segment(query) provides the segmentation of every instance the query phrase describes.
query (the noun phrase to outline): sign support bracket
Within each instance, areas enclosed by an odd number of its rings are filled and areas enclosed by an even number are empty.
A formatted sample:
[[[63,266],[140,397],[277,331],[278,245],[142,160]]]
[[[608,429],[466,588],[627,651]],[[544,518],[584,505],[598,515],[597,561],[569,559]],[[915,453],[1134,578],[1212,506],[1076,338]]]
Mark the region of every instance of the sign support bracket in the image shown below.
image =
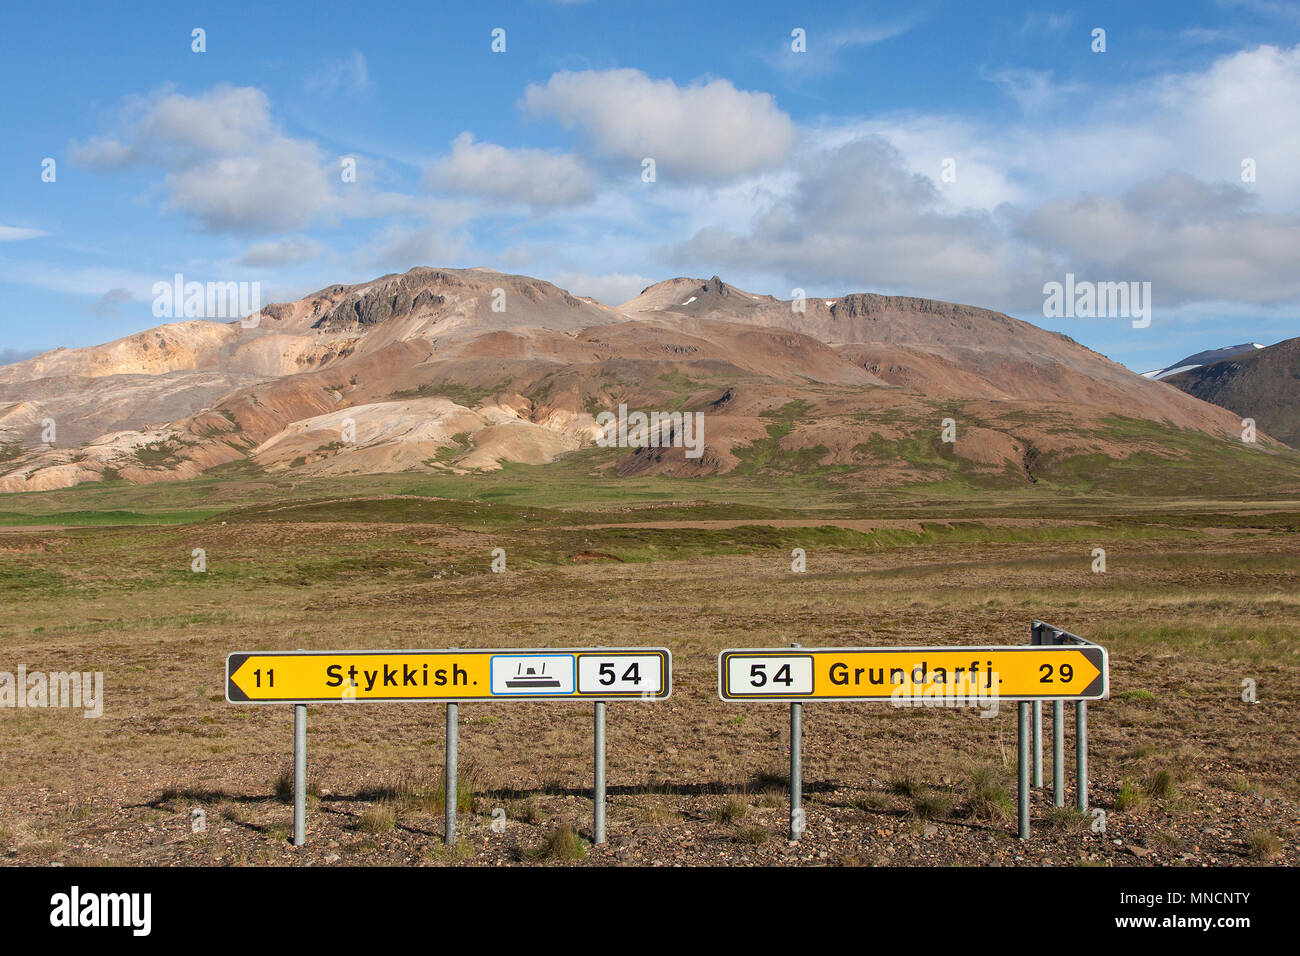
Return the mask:
[[[1081,813],[1087,813],[1089,805],[1088,752],[1087,700],[1077,700],[1075,704],[1076,808]],[[1065,807],[1064,756],[1064,702],[1056,699],[1053,703],[1053,729],[1054,733],[1053,760],[1054,764],[1053,795],[1055,806]],[[1031,642],[1035,645],[1060,646],[1064,645],[1095,646],[1092,642],[1036,619],[1031,626]]]

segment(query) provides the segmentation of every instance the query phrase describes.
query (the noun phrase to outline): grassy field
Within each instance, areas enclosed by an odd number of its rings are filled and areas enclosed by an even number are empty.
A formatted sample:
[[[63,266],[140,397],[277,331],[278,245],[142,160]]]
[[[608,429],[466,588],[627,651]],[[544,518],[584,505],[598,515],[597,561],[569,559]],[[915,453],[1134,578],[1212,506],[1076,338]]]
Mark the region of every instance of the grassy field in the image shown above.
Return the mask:
[[[1293,717],[1300,702],[1300,500],[1184,497],[1153,504],[1138,497],[924,489],[856,497],[818,482],[606,480],[569,465],[543,486],[530,468],[459,479],[401,475],[305,482],[255,476],[138,487],[111,483],[0,501],[0,669],[103,671],[105,715],[0,708],[0,849],[9,863],[562,863],[1165,864],[1300,862],[1300,730]],[[1068,628],[1110,648],[1113,698],[1092,708],[1092,803],[1106,812],[1105,833],[1035,791],[1033,841],[1013,839],[1015,708],[989,720],[968,711],[910,711],[860,703],[805,707],[805,797],[809,830],[798,846],[785,841],[787,711],[783,706],[723,704],[716,697],[716,652],[729,646],[1025,643],[1034,617]],[[223,698],[223,657],[236,649],[667,645],[675,655],[673,699],[609,707],[610,844],[590,846],[590,706],[566,703],[461,705],[462,846],[441,847],[443,710],[433,704],[311,708],[309,845],[291,848],[284,776],[291,753],[291,710],[228,705]],[[506,573],[488,570],[496,547],[507,553]],[[806,549],[807,572],[792,571],[792,549]],[[1093,548],[1106,549],[1106,573],[1093,573]],[[1258,703],[1242,701],[1242,681],[1256,684]],[[194,549],[205,551],[207,571],[191,571]]]

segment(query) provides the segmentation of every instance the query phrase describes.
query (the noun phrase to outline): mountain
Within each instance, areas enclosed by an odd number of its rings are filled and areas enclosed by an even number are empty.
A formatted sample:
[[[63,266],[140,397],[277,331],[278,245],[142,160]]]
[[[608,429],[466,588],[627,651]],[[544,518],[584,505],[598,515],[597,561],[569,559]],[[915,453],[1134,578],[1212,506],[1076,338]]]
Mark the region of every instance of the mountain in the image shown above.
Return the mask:
[[[958,482],[1003,488],[1047,481],[1088,487],[1197,487],[1206,480],[1207,455],[1233,473],[1293,475],[1296,461],[1265,435],[1258,446],[1242,446],[1238,416],[1130,371],[1066,337],[989,310],[927,299],[866,294],[794,302],[746,292],[718,279],[667,279],[616,308],[573,295],[545,281],[488,270],[421,268],[351,286],[333,285],[295,302],[269,305],[245,322],[181,321],[88,349],[60,349],[0,369],[0,491],[40,490],[113,479],[144,483],[215,474],[339,475],[402,471],[463,475],[512,463],[543,465],[565,457],[601,475],[746,476],[761,480],[807,476],[852,487]],[[701,455],[679,447],[600,447],[598,416],[620,408],[700,413],[706,432]],[[957,429],[955,443],[940,438],[948,417]]]
[[[1260,343],[1246,343],[1218,349],[1208,350],[1191,355],[1168,367],[1142,373],[1146,378],[1163,379],[1172,375],[1264,348]]]
[[[1238,415],[1255,419],[1258,428],[1293,447],[1300,448],[1300,338],[1292,338],[1276,344],[1169,376],[1164,381],[1195,397],[1231,410]]]

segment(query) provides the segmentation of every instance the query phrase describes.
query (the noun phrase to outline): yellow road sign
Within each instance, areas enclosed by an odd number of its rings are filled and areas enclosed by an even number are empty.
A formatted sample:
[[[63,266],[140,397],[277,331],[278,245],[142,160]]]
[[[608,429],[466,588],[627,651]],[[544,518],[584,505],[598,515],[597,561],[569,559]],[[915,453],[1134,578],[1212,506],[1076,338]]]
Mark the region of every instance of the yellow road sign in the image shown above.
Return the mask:
[[[1054,646],[733,649],[725,650],[719,654],[719,695],[724,700],[803,701],[808,699],[890,701],[909,704],[950,702],[977,706],[991,700],[1090,700],[1108,697],[1108,653],[1097,645],[1062,645]]]
[[[662,648],[618,648],[610,649],[567,649],[238,652],[227,656],[227,701],[234,703],[342,703],[364,701],[451,702],[473,700],[544,699],[552,700],[637,698],[651,700],[665,700],[671,693],[671,652]]]

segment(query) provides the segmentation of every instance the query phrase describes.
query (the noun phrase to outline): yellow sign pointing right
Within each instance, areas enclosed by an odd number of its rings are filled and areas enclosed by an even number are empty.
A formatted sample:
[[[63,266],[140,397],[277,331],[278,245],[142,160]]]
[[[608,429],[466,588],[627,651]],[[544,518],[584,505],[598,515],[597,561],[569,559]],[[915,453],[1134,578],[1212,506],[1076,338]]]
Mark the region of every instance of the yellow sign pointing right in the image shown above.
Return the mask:
[[[730,649],[719,654],[719,696],[724,700],[800,701],[810,699],[888,701],[915,703],[944,699],[976,705],[993,700],[1093,700],[1108,697],[1108,658],[1105,649],[1094,645],[1000,647],[947,647]]]

